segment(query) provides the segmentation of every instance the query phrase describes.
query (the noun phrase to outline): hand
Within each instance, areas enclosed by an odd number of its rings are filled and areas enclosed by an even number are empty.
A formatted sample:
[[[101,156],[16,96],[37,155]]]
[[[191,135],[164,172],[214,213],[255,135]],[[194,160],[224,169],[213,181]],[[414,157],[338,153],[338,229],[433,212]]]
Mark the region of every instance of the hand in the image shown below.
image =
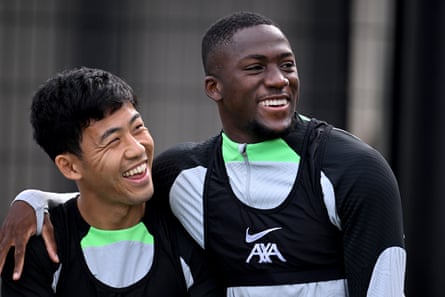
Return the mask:
[[[34,209],[24,201],[15,201],[12,205],[6,217],[0,230],[0,272],[2,271],[6,256],[10,248],[14,245],[15,249],[14,257],[15,263],[13,277],[14,281],[20,278],[23,268],[26,246],[27,243],[30,237],[36,233],[36,222]],[[42,235],[49,255],[52,261],[58,263],[59,261],[57,254],[57,250],[54,235],[53,227],[46,213],[44,220],[44,224],[42,230]]]

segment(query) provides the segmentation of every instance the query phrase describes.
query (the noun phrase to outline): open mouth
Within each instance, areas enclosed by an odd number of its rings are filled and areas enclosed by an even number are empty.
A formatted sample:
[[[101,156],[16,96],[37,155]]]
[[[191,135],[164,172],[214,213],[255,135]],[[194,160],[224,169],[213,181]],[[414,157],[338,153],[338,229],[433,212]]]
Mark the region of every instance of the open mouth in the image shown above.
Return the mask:
[[[280,107],[284,106],[288,104],[288,101],[284,98],[282,99],[267,99],[260,102],[260,106],[261,105],[265,107]]]
[[[123,173],[123,177],[132,177],[140,175],[144,173],[147,169],[147,165],[148,164],[144,163],[134,168],[129,170]]]

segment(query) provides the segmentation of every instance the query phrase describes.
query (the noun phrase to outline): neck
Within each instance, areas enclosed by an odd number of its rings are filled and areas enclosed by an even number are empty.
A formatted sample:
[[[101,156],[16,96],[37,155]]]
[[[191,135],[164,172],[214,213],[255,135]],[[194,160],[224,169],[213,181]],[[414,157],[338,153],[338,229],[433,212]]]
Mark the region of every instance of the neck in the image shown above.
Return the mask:
[[[265,125],[253,121],[243,129],[238,128],[232,125],[227,121],[223,122],[223,131],[231,141],[242,144],[253,144],[271,140],[278,139],[284,137],[295,128],[297,123],[301,120],[299,115],[295,112],[287,125],[283,125],[282,127],[273,129],[268,127]]]
[[[127,205],[116,203],[105,203],[83,197],[82,198],[82,193],[76,202],[80,213],[84,220],[90,225],[98,229],[109,230],[125,229],[133,226],[140,222],[144,214],[145,208],[145,203],[134,205]]]

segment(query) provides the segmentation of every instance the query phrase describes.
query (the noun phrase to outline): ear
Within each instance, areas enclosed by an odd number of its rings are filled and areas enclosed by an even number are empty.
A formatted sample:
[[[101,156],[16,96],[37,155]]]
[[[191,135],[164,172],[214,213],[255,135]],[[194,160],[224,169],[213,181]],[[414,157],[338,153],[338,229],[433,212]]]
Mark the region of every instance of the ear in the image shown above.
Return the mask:
[[[55,163],[59,170],[67,179],[74,180],[79,180],[82,176],[81,172],[78,169],[79,158],[78,157],[71,153],[64,153],[66,154],[61,154],[56,156],[55,161]]]
[[[208,97],[212,99],[216,102],[221,100],[222,98],[221,89],[221,85],[218,79],[211,75],[209,75],[205,77],[205,91]]]

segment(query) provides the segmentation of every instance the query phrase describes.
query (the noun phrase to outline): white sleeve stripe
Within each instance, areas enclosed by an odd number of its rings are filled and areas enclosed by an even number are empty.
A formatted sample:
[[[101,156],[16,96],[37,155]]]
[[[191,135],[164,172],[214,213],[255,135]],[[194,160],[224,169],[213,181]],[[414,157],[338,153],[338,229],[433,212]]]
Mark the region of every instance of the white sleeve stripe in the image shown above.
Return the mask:
[[[194,281],[190,268],[187,263],[186,263],[182,257],[180,257],[181,266],[183,271],[184,277],[186,284],[188,290],[192,285],[193,285]]]
[[[341,229],[341,222],[337,212],[336,205],[335,195],[333,186],[331,182],[326,175],[322,172],[321,173],[320,182],[322,190],[323,195],[323,199],[328,213],[329,218],[332,224],[336,226],[340,231]]]
[[[400,247],[389,247],[380,254],[373,271],[367,294],[366,297],[379,297],[383,296],[388,297],[400,297],[404,296],[404,285],[406,261],[406,251]]]
[[[65,202],[71,198],[75,197],[79,193],[54,193],[37,190],[29,189],[31,190],[25,190],[19,193],[15,198],[12,203],[16,201],[23,201],[27,203],[35,210],[36,216],[36,235],[40,235],[42,230],[43,222],[44,218],[44,214],[48,207],[48,203],[52,202],[56,204],[60,204]]]

